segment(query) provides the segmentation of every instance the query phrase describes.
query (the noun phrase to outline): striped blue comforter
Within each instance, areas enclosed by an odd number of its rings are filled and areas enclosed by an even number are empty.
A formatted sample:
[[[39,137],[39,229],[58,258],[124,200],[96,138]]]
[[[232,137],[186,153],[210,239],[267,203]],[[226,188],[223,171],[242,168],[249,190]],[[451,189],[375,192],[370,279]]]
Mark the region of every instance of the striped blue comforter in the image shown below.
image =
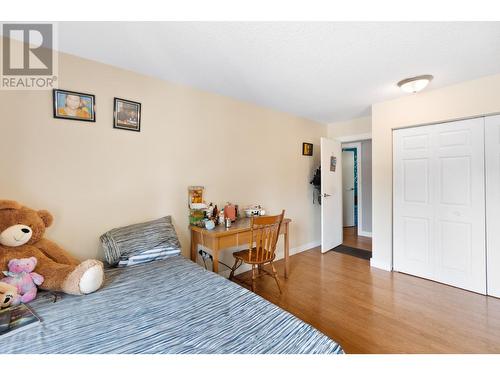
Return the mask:
[[[115,268],[107,270],[105,284],[101,290],[86,296],[63,295],[54,304],[52,294],[42,292],[30,306],[42,320],[41,324],[0,339],[0,353],[226,353],[287,353],[291,354],[308,353],[339,354],[343,352],[339,345],[309,325],[251,292],[219,276],[207,271],[183,257],[178,257],[125,268]]]

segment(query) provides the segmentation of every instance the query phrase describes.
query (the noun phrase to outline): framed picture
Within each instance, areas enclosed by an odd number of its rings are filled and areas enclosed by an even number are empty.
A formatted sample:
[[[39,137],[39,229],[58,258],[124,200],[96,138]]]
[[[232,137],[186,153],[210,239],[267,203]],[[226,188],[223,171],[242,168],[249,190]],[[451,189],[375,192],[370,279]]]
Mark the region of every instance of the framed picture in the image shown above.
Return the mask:
[[[140,132],[141,110],[141,103],[131,101],[114,97],[114,120],[113,127],[118,129],[122,129],[135,131]]]
[[[95,96],[91,94],[87,94],[83,93],[57,89],[53,89],[53,114],[54,118],[94,122],[96,121],[95,116]]]
[[[189,186],[188,189],[189,205],[190,209],[202,207],[199,205],[203,205],[203,197],[204,187],[202,186]]]
[[[311,143],[303,143],[302,148],[302,155],[308,156],[312,156],[313,154],[313,144]]]
[[[331,156],[330,161],[330,171],[335,172],[336,170],[336,166],[337,158],[335,156]]]

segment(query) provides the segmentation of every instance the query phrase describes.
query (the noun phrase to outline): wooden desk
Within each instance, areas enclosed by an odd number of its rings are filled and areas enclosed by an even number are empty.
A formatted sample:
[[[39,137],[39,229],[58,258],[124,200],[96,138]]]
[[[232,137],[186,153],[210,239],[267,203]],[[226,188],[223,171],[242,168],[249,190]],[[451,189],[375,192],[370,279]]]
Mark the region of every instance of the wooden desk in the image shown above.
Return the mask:
[[[218,273],[218,266],[219,252],[225,249],[243,245],[248,246],[250,239],[250,218],[240,218],[229,228],[225,228],[224,225],[218,225],[212,231],[207,229],[195,226],[190,226],[191,234],[191,260],[196,262],[198,246],[199,244],[211,250],[213,258],[213,272]],[[289,269],[289,224],[292,220],[285,217],[280,229],[280,234],[284,235],[284,253],[285,269],[284,276],[288,279]]]

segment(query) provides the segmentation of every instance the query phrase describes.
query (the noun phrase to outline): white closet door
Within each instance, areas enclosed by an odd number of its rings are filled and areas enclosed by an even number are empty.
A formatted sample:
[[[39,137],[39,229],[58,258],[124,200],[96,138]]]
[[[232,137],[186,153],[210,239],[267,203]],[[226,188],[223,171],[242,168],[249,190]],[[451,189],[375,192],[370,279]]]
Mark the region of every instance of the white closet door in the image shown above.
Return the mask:
[[[488,294],[493,296],[500,297],[500,116],[494,116],[485,118],[485,145],[486,177],[486,193],[487,257],[488,262],[487,271]]]
[[[486,290],[485,208],[484,199],[484,118],[447,123],[394,131],[394,269],[403,272],[427,278],[484,294]]]
[[[434,243],[432,230],[434,217],[434,200],[431,183],[432,149],[431,145],[432,129],[428,127],[418,127],[394,131],[393,159],[394,163],[393,179],[394,185],[393,212],[393,266],[394,270],[403,272],[426,278],[434,278]]]
[[[484,166],[484,118],[480,118],[439,125],[436,128],[436,153],[435,157],[436,189],[435,223],[436,227],[436,280],[445,283],[480,293],[486,294],[486,260]]]

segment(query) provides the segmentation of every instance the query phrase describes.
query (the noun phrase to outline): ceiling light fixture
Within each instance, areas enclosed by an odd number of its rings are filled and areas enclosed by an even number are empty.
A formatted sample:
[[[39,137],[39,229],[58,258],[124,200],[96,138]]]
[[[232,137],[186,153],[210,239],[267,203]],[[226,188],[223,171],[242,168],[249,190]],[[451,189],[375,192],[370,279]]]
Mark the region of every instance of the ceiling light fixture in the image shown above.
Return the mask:
[[[410,78],[402,80],[397,84],[401,89],[403,91],[409,93],[416,93],[424,89],[430,82],[434,77],[431,75],[422,75]]]

